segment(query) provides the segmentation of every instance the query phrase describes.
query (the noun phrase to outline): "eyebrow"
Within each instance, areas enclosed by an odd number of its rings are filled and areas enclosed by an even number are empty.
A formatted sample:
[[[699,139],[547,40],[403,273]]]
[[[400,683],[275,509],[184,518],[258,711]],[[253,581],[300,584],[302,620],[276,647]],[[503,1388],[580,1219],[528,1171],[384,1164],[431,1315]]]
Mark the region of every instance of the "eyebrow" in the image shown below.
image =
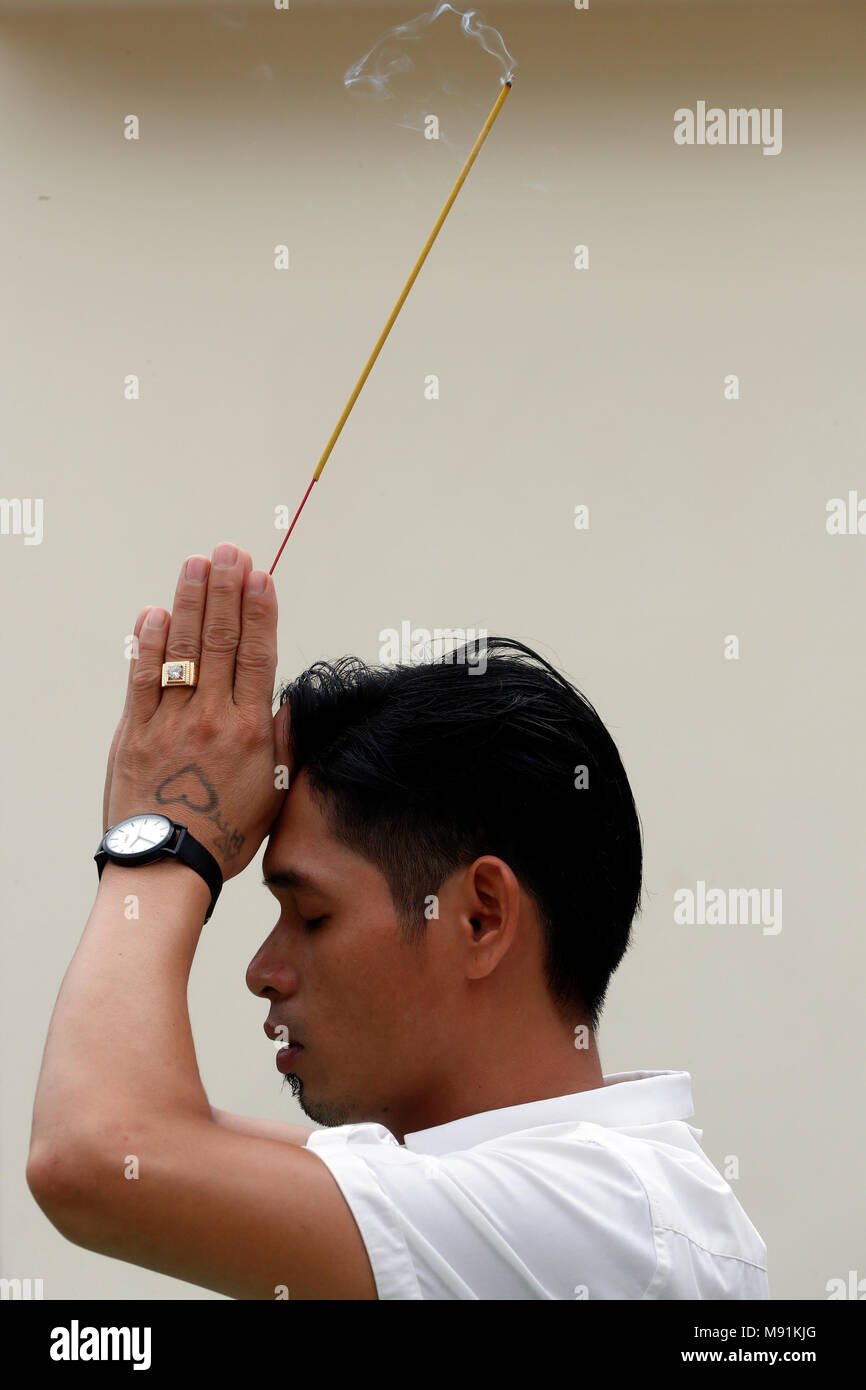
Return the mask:
[[[280,869],[275,869],[261,878],[262,885],[267,887],[317,891],[324,891],[323,885],[314,878],[288,866]]]

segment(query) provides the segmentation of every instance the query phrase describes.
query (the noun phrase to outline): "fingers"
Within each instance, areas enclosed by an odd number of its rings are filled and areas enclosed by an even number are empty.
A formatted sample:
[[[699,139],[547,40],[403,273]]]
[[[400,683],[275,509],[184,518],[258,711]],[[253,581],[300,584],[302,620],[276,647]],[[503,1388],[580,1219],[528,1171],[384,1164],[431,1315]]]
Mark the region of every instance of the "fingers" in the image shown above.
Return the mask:
[[[143,723],[151,719],[159,706],[162,693],[161,684],[161,670],[165,657],[166,640],[169,629],[169,615],[164,608],[154,607],[149,609],[139,632],[139,655],[132,672],[128,717],[132,723]]]
[[[195,555],[188,557],[181,569],[176,588],[166,648],[165,660],[192,660],[200,665],[202,644],[202,632],[211,562],[207,557]],[[172,704],[184,704],[195,695],[195,687],[176,688],[171,693]]]
[[[252,566],[250,554],[227,542],[215,547],[208,582],[201,637],[201,658],[197,697],[201,703],[222,704],[232,699],[237,651],[241,636],[242,592],[245,579]]]
[[[253,564],[249,553],[225,542],[216,548],[210,561],[204,556],[190,556],[180,571],[171,616],[162,607],[143,610],[135,625],[139,654],[131,663],[124,716],[146,723],[167,698],[175,705],[195,699],[200,705],[222,706],[232,700],[235,704],[264,705],[270,712],[277,658],[277,601],[272,578],[264,571],[255,572],[265,587],[255,593],[248,583]],[[196,661],[199,667],[198,686],[164,691],[161,683],[162,663],[171,659]],[[159,626],[152,619],[158,614],[165,619]]]
[[[272,720],[275,776],[277,768],[283,767],[287,768],[287,778],[280,784],[287,791],[292,779],[292,768],[289,702],[285,701],[276,712]]]
[[[135,623],[133,636],[136,641],[133,646],[133,652],[129,661],[128,680],[125,701],[121,717],[121,723],[127,717],[130,705],[133,682],[133,676],[137,661],[136,646],[140,636],[141,629],[147,615],[150,611],[150,605],[139,613]]]
[[[280,794],[278,808],[268,829],[268,837],[274,833],[283,809],[285,798],[292,780],[292,767],[290,731],[291,727],[289,701],[284,701],[272,718],[275,783],[277,770],[285,767],[288,775],[279,781]]]
[[[236,705],[264,709],[270,717],[277,660],[277,600],[271,576],[264,571],[255,571],[248,577],[244,586],[242,602],[242,627],[236,662],[234,681],[234,700]],[[254,593],[250,581],[254,579],[263,581],[263,589]]]
[[[273,717],[274,747],[276,762],[290,766],[291,750],[291,726],[290,703],[287,699],[280,706]]]
[[[147,607],[139,614],[134,627],[135,644],[129,660],[128,680],[123,710],[112,740],[108,758],[104,797],[103,817],[105,828],[107,828],[108,801],[117,747],[122,736],[129,713],[132,698],[133,678],[137,663],[136,646],[139,643],[141,628],[151,608]]]

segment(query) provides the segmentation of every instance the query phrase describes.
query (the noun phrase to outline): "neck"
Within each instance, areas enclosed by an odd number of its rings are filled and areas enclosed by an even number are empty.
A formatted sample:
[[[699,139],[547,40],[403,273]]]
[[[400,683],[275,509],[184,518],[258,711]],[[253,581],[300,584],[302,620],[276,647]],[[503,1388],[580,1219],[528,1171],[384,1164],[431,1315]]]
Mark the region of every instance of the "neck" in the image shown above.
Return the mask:
[[[402,1144],[405,1134],[440,1125],[465,1116],[602,1087],[604,1083],[600,1059],[593,1030],[589,1024],[570,1027],[560,1021],[552,1024],[543,1038],[531,1030],[521,1033],[520,1039],[496,1040],[495,1031],[488,1035],[486,1052],[482,1053],[470,1047],[444,1076],[426,1077],[424,1084],[407,1103],[390,1111],[387,1124]],[[465,1055],[472,1055],[475,1060],[471,1070],[465,1067]]]

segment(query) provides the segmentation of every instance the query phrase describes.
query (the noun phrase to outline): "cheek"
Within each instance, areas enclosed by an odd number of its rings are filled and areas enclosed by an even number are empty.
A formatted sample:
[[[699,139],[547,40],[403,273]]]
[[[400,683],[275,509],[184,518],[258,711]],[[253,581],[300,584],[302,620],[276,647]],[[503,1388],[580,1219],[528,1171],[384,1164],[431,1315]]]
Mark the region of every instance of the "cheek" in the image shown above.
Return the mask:
[[[446,988],[446,961],[423,942],[411,945],[402,940],[398,925],[386,922],[384,908],[381,916],[372,912],[364,919],[356,918],[329,933],[327,925],[304,941],[296,958],[302,993],[310,1000],[316,999],[317,1012],[337,1011],[333,1023],[339,1031],[369,1030],[374,1018],[378,1033],[425,1031]]]
[[[429,1008],[429,982],[425,980],[420,959],[404,950],[390,938],[378,937],[371,932],[367,937],[356,935],[350,940],[322,942],[320,950],[312,952],[309,965],[311,987],[338,1007],[345,1022],[369,1031],[373,1019],[379,1034],[390,1032],[395,1025],[403,1026],[418,1014],[419,1006],[426,1000]]]
[[[424,1034],[433,1026],[448,992],[443,981],[442,964],[433,953],[424,949],[423,944],[410,948],[401,945],[393,949],[390,958],[383,966],[379,981],[379,993],[383,1009],[396,1020],[405,1034]]]

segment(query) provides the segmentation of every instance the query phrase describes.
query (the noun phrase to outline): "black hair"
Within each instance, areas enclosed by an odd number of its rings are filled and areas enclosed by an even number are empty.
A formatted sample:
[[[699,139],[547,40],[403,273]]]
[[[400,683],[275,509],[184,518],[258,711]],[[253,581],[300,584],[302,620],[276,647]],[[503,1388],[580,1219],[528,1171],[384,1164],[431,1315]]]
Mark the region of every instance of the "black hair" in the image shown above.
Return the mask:
[[[403,931],[415,940],[426,930],[425,901],[451,873],[487,853],[504,859],[535,903],[544,934],[546,983],[563,1018],[575,1016],[597,1028],[610,977],[629,947],[632,919],[640,907],[642,856],[640,820],[616,745],[592,705],[562,674],[530,648],[513,639],[486,636],[429,662],[373,667],[353,656],[315,663],[279,691],[280,705],[289,700],[292,777],[303,769],[334,837],[373,863],[386,878]]]

